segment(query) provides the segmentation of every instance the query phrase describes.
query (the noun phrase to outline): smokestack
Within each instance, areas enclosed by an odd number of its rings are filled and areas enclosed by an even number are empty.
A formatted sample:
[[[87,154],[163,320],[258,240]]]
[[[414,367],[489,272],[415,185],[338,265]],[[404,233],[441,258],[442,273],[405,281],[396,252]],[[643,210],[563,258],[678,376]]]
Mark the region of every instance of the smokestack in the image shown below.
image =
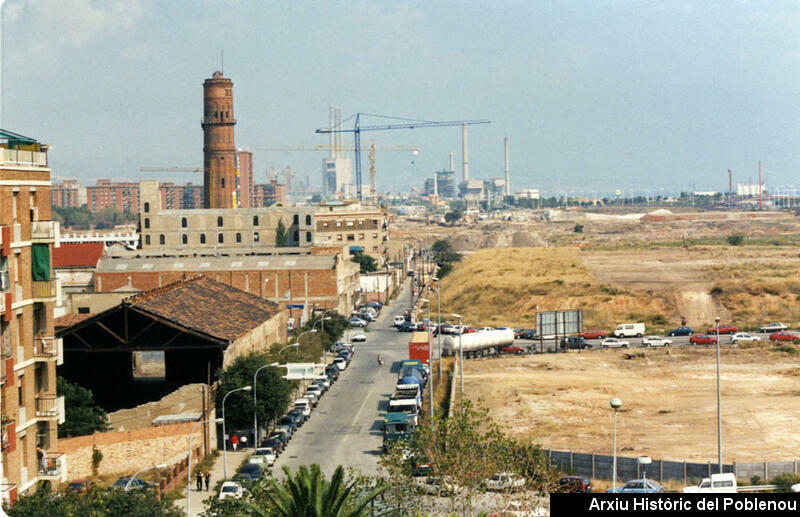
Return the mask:
[[[508,137],[505,137],[504,140],[505,167],[505,196],[510,196],[510,180],[509,157],[509,141]]]
[[[449,171],[454,171],[454,152],[451,151],[449,155]]]
[[[463,181],[466,182],[469,180],[468,149],[468,144],[467,127],[466,123],[462,123],[462,150],[463,162],[462,166],[463,176]]]

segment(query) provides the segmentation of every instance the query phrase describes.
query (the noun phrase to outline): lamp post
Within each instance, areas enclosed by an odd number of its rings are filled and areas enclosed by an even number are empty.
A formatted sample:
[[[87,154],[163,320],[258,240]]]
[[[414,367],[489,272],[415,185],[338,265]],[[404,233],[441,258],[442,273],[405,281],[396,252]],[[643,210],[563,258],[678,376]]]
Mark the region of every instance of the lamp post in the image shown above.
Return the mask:
[[[191,438],[194,431],[197,425],[206,423],[211,421],[211,419],[208,419],[196,422],[195,422],[189,434],[188,443],[188,456],[187,479],[186,513],[186,517],[190,517],[190,509],[191,477],[192,473],[191,468]],[[216,423],[222,423],[224,419],[220,418],[216,418],[214,421]]]
[[[285,350],[292,347],[297,347],[297,352],[299,355],[299,350],[300,338],[304,335],[310,333],[315,333],[318,331],[315,329],[311,329],[311,330],[303,332],[297,337],[296,342],[283,347],[279,350],[278,355]]]
[[[719,332],[719,327],[720,317],[715,317],[716,327],[716,357],[717,409],[718,453],[719,473],[722,473],[723,469],[722,454],[722,438],[721,415],[721,401],[720,378],[720,355]]]
[[[130,477],[125,485],[124,490],[127,491],[130,489],[132,483],[140,473],[148,470],[159,469],[166,469],[168,465],[164,464],[157,464],[157,465],[146,467],[140,469],[131,477]]]
[[[651,457],[646,456],[642,456],[637,458],[637,463],[640,465],[644,465],[643,478],[643,484],[645,493],[649,492],[646,479],[646,466],[652,463]]]
[[[442,328],[441,311],[441,287],[439,278],[435,276],[431,279],[437,283],[438,314],[437,340],[438,362],[438,373],[440,381],[442,377],[442,364],[441,341]]]
[[[462,316],[458,314],[451,314],[451,316],[459,320],[459,370],[460,380],[460,407],[463,418],[464,412],[463,406],[464,390],[463,365],[463,354],[462,339],[463,333]]]
[[[616,431],[617,413],[619,409],[622,405],[622,401],[618,398],[614,398],[610,401],[610,405],[614,412],[613,421],[613,441],[612,482],[612,492],[615,492],[616,487],[617,465],[617,458]]]
[[[227,481],[227,435],[226,431],[225,410],[225,403],[228,396],[235,392],[240,391],[251,391],[253,386],[246,386],[229,391],[223,398],[222,404],[223,446],[223,455],[224,477]]]
[[[260,367],[255,371],[252,385],[253,387],[254,418],[254,448],[257,448],[259,445],[259,437],[257,419],[257,376],[260,371],[265,368],[270,367],[274,367],[279,365],[279,363],[275,362],[274,363],[266,364]]]
[[[427,304],[428,310],[428,327],[427,331],[428,337],[429,367],[429,372],[430,382],[429,391],[430,395],[429,399],[430,405],[430,411],[431,425],[433,425],[434,411],[434,385],[431,365],[432,359],[432,336],[430,308],[430,301],[425,298],[421,298],[418,300],[422,303]]]

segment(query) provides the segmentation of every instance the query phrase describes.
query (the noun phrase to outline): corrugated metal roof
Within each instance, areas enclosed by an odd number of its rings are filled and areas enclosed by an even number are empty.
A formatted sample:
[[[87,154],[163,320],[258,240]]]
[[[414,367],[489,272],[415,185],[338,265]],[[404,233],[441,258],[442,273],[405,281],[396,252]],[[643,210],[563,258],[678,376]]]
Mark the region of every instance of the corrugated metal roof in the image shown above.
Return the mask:
[[[96,271],[102,273],[149,271],[193,271],[238,270],[242,271],[263,270],[325,270],[334,269],[336,262],[336,255],[315,255],[295,256],[271,256],[267,259],[263,256],[210,257],[206,256],[202,257],[156,258],[145,257],[139,258],[104,258],[100,260]]]

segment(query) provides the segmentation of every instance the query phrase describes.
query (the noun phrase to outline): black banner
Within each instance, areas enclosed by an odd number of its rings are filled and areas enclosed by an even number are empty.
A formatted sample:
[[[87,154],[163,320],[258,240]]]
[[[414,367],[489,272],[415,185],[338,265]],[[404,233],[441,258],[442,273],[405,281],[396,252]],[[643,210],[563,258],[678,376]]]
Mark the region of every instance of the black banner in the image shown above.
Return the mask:
[[[707,494],[669,493],[647,494],[621,494],[599,493],[597,494],[551,494],[551,515],[555,517],[591,516],[612,515],[616,516],[685,514],[734,516],[743,515],[797,516],[800,505],[800,494],[779,494],[733,493]]]

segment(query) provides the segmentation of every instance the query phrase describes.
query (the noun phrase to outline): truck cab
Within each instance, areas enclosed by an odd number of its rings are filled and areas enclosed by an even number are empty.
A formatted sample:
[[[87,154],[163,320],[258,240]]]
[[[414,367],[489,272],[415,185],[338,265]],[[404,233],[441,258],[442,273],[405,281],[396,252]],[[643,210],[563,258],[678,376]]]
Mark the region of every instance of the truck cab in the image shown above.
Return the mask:
[[[399,441],[408,441],[413,433],[416,426],[411,420],[407,414],[403,412],[391,412],[386,414],[384,420],[383,443],[383,451],[387,452],[392,443]]]

